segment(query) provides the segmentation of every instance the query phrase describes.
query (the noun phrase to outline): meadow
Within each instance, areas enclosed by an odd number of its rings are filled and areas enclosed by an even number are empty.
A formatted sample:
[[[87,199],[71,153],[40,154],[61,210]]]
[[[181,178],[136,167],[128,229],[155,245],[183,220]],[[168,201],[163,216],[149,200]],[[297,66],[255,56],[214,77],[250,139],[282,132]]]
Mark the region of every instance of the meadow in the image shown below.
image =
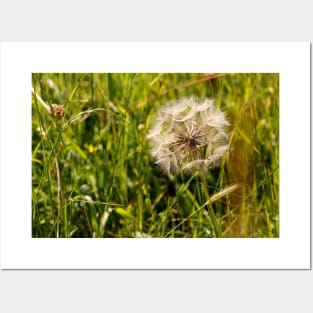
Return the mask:
[[[32,236],[43,238],[191,238],[279,238],[279,74],[274,73],[46,73],[32,73]],[[229,149],[223,158],[220,166],[206,171],[174,174],[163,172],[150,154],[151,144],[147,137],[155,111],[169,101],[190,96],[213,99],[216,106],[224,112],[229,122]]]

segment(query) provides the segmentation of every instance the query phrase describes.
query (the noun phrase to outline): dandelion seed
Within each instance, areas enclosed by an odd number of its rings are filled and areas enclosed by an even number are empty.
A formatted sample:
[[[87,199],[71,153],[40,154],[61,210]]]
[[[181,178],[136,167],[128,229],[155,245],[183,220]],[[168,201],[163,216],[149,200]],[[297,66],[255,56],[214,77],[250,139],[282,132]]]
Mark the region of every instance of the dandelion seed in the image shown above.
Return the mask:
[[[151,141],[151,154],[155,159],[157,164],[167,173],[176,173],[181,171],[190,173],[196,170],[201,170],[205,171],[211,168],[218,166],[223,156],[228,149],[228,128],[229,124],[223,112],[213,105],[213,100],[207,99],[200,101],[196,100],[193,96],[189,98],[184,98],[178,101],[171,101],[160,108],[152,118],[152,125],[146,138]]]

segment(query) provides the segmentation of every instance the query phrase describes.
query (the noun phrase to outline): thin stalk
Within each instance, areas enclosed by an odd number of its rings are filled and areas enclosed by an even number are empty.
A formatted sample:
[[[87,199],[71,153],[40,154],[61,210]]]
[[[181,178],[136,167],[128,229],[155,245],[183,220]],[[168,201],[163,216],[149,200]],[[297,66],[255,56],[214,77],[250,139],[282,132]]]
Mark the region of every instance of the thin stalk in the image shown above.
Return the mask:
[[[221,233],[219,223],[212,206],[212,202],[210,201],[207,206],[208,211],[214,230],[215,236],[219,238],[221,235]],[[202,189],[207,200],[211,199],[211,198],[206,187],[206,184],[204,176],[200,173],[199,172],[199,176],[201,183]]]
[[[61,199],[61,183],[59,167],[58,160],[56,156],[55,159],[56,170],[57,178],[57,215],[58,217],[56,227],[56,238],[59,238],[59,218],[62,204]]]

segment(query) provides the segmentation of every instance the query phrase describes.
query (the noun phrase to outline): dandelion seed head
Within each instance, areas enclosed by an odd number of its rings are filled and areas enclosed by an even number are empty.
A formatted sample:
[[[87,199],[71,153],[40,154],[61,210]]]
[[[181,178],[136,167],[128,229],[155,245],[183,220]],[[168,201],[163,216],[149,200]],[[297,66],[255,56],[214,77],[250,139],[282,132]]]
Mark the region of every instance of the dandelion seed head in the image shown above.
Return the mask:
[[[196,170],[206,171],[211,168],[218,166],[223,156],[228,149],[228,129],[229,123],[226,118],[224,113],[218,109],[210,99],[204,99],[200,101],[193,97],[189,97],[176,101],[171,101],[162,106],[155,114],[152,118],[152,125],[149,130],[147,138],[151,143],[151,154],[155,159],[157,164],[167,173],[177,173],[181,171],[186,173],[190,173]]]

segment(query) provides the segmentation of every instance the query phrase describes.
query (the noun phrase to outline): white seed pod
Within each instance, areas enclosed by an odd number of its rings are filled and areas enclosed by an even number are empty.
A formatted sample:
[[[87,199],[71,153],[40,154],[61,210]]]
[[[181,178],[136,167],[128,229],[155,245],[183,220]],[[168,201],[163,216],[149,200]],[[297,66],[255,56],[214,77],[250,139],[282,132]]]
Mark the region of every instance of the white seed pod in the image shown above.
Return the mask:
[[[175,101],[171,101],[167,103],[158,110],[152,118],[152,125],[148,133],[147,138],[151,143],[151,154],[155,159],[157,164],[167,173],[177,173],[181,171],[188,173],[198,170],[205,171],[211,168],[218,166],[223,156],[228,149],[228,129],[229,123],[226,118],[224,113],[217,108],[210,99],[204,99],[200,101],[192,97]]]

